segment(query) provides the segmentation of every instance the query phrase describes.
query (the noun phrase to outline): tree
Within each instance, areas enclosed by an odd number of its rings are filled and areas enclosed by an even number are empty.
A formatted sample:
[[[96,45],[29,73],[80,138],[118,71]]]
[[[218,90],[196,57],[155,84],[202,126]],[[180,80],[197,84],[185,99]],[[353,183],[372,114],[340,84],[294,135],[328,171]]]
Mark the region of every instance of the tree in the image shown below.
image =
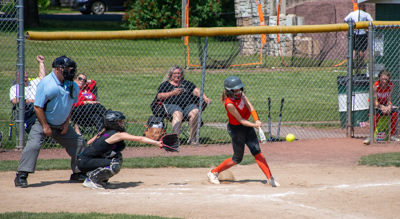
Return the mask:
[[[125,16],[126,26],[130,29],[153,29],[176,28],[181,27],[181,1],[171,0],[132,0],[129,4],[128,11]],[[222,9],[221,8],[221,0],[203,0],[199,1],[195,1],[189,4],[189,27],[206,27],[223,26],[223,22],[220,18]]]

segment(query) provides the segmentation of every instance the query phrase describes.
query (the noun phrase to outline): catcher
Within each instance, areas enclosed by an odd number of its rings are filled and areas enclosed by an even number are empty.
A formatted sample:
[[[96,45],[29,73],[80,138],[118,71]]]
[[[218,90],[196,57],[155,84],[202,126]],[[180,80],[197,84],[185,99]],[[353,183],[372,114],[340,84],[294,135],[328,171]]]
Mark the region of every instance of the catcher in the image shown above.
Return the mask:
[[[244,154],[244,146],[247,145],[256,162],[266,176],[268,184],[270,184],[273,188],[279,186],[279,182],[275,181],[271,173],[268,165],[260,149],[259,142],[254,128],[261,127],[262,123],[260,121],[254,108],[248,99],[243,93],[244,85],[238,77],[234,76],[231,76],[225,79],[224,84],[225,89],[220,100],[224,102],[229,122],[227,126],[228,132],[232,140],[232,144],[234,153],[232,157],[225,160],[215,168],[208,172],[209,181],[214,184],[220,184],[218,177],[219,173],[241,162]],[[251,114],[255,122],[248,121]]]
[[[83,152],[78,155],[78,167],[82,172],[86,172],[87,177],[83,183],[83,186],[95,189],[103,189],[107,187],[109,179],[120,171],[122,163],[122,156],[121,151],[125,148],[125,144],[124,140],[131,141],[135,141],[154,145],[169,151],[179,151],[179,143],[177,135],[167,135],[168,137],[164,136],[161,141],[157,141],[141,136],[134,136],[126,132],[124,126],[124,121],[125,117],[122,112],[109,110],[105,113],[104,120],[104,129],[87,142],[89,146]],[[169,146],[162,143],[168,139]]]

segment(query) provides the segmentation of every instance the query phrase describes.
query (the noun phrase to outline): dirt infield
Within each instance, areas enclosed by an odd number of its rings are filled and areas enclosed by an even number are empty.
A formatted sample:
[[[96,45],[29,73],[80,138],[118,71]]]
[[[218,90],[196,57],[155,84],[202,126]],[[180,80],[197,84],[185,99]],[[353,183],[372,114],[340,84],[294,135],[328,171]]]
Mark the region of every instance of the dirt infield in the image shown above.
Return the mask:
[[[268,143],[261,146],[275,177],[282,186],[278,188],[273,188],[266,184],[265,178],[256,164],[244,166],[239,164],[229,170],[236,179],[224,181],[222,185],[212,185],[207,182],[206,174],[209,168],[195,168],[191,169],[173,168],[145,169],[122,169],[120,173],[110,180],[115,189],[95,190],[84,188],[79,184],[69,184],[67,180],[71,171],[39,171],[29,176],[30,187],[23,189],[14,187],[13,180],[16,172],[0,172],[0,212],[26,211],[33,212],[92,212],[137,214],[189,218],[265,218],[269,217],[286,218],[397,218],[400,212],[400,169],[393,167],[372,167],[360,166],[356,163],[362,155],[387,152],[400,152],[400,144],[392,144],[364,146],[359,139],[324,139],[322,140],[303,140],[290,143]],[[184,146],[179,154],[167,153],[155,148],[137,149],[129,149],[124,152],[125,157],[151,156],[231,154],[231,145],[203,145],[198,147]],[[67,157],[65,152],[57,150],[41,150],[40,158],[58,158]],[[19,158],[21,152],[2,152],[0,156],[1,160]]]

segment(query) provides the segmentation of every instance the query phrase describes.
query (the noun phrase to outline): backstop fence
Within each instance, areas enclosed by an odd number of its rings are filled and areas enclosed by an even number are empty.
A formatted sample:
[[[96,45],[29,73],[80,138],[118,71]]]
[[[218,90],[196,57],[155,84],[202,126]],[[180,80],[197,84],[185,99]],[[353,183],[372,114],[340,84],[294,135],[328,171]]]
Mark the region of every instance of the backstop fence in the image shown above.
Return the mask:
[[[39,54],[45,57],[46,74],[50,72],[52,62],[57,56],[65,55],[75,60],[78,66],[78,74],[84,73],[89,80],[95,80],[97,89],[95,93],[98,101],[104,108],[122,111],[127,117],[127,131],[134,135],[143,135],[148,118],[153,114],[150,106],[156,95],[159,87],[171,67],[177,64],[184,69],[185,79],[194,83],[212,101],[201,114],[202,125],[198,135],[200,144],[223,144],[231,142],[226,130],[227,118],[223,103],[219,100],[224,89],[223,82],[229,76],[239,76],[245,85],[245,93],[255,107],[263,124],[263,129],[277,139],[292,133],[299,139],[359,137],[366,137],[370,135],[369,105],[369,75],[376,76],[376,72],[383,68],[391,71],[395,89],[393,103],[399,105],[399,47],[398,43],[399,31],[397,23],[381,22],[373,22],[373,37],[363,43],[368,46],[364,53],[353,56],[349,45],[353,45],[353,36],[352,25],[345,24],[304,26],[269,27],[209,28],[197,28],[158,30],[101,32],[27,32],[25,43],[25,68],[31,78],[37,77],[38,65],[35,58]],[[16,28],[1,28],[2,42],[0,46],[1,60],[1,124],[0,128],[3,132],[3,144],[15,147],[15,132],[8,141],[6,134],[14,121],[9,119],[11,107],[9,95],[9,89],[16,78]],[[78,127],[87,140],[97,131],[94,124],[82,124]],[[183,143],[188,140],[187,130],[183,126],[180,138]],[[188,36],[191,65],[187,64],[188,54],[184,36]],[[355,27],[367,29],[369,24],[361,21]],[[53,148],[56,144],[48,140],[44,146]],[[284,101],[281,122],[279,116],[282,98]],[[171,122],[167,122],[167,132],[171,132]],[[261,34],[266,34],[266,41],[262,42]],[[268,106],[268,98],[271,98],[271,111]],[[268,126],[268,114],[272,125]],[[131,147],[139,144],[130,142]],[[77,121],[83,115],[77,115]]]

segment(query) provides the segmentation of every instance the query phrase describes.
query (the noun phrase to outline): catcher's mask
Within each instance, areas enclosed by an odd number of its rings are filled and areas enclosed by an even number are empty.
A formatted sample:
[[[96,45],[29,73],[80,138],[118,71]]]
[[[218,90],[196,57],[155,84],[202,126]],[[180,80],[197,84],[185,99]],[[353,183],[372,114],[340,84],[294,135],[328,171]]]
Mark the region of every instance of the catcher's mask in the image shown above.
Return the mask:
[[[123,123],[121,127],[120,122],[121,121],[125,119],[125,118],[124,114],[122,112],[109,110],[105,113],[104,120],[104,127],[109,130],[114,130],[124,132],[125,130]]]
[[[65,56],[65,55],[57,58],[53,61],[52,66],[54,68],[62,68],[63,70],[63,76],[65,80],[73,81],[74,76],[77,71],[77,66],[75,62],[71,59]]]
[[[235,94],[234,90],[239,90],[239,88],[242,92],[244,90],[244,85],[240,79],[239,77],[234,76],[230,76],[224,80],[224,87],[226,91],[227,96],[231,98],[238,99],[240,99],[242,94],[243,93],[241,92],[235,96],[234,94]]]

